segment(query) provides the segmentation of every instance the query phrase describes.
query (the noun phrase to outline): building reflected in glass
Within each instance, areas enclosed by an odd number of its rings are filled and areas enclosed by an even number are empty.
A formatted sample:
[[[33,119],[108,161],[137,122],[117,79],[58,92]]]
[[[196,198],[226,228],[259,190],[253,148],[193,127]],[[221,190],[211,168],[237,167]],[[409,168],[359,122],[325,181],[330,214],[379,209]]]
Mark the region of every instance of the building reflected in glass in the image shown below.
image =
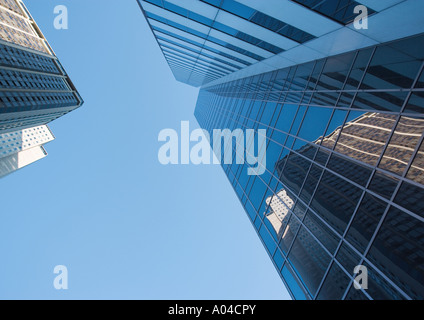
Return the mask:
[[[247,177],[245,168],[237,165],[222,165],[286,285],[296,299],[424,299],[424,227],[423,144],[424,118],[421,112],[424,102],[421,98],[423,91],[423,54],[411,48],[424,48],[424,35],[419,36],[352,52],[208,87],[201,90],[195,115],[204,128],[244,128],[267,129],[268,134],[266,174],[256,177]],[[354,269],[359,264],[369,268],[370,286],[368,290],[357,290],[353,288]]]
[[[420,14],[424,9],[424,2],[409,0],[378,1],[360,0],[355,1],[229,0],[220,1],[210,0],[139,0],[140,5],[177,80],[196,86],[201,86],[195,116],[202,127],[212,133],[213,129],[265,129],[267,133],[267,161],[264,175],[247,176],[248,165],[222,164],[224,170],[283,281],[294,299],[424,299],[424,62],[424,22]],[[356,30],[353,25],[355,7],[361,4],[369,8],[369,30]],[[369,288],[358,290],[353,287],[354,270],[357,265],[367,266],[369,274]]]

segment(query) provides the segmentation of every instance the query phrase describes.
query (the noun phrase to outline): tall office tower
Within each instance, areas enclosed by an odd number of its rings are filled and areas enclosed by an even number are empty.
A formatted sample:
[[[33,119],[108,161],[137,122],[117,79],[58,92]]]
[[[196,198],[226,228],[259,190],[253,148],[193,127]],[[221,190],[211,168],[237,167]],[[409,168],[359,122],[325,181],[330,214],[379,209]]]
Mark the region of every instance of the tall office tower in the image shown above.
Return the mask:
[[[21,0],[0,0],[0,130],[0,134],[13,132],[19,135],[24,129],[31,128],[35,130],[81,106],[83,101],[40,30]],[[19,158],[24,159],[23,155],[32,154],[32,159],[42,158],[46,153],[39,148],[39,152],[21,150]],[[1,157],[0,162],[5,161],[2,166],[9,167],[8,161]]]
[[[253,156],[266,147],[266,162],[263,175],[248,175],[249,164],[223,164],[222,167],[288,290],[294,299],[424,299],[424,21],[421,17],[424,7],[424,1],[406,0],[307,1],[303,0],[218,0],[141,1],[146,16],[177,78],[193,85],[202,85],[194,114],[202,127],[211,132],[215,129],[266,129],[266,142]],[[242,57],[228,52],[235,45],[261,57],[227,73],[217,73],[213,63],[219,59],[228,62]],[[367,267],[368,285],[357,289],[354,283],[356,266]],[[368,20],[357,23],[355,18],[368,8]],[[205,58],[203,52],[211,56],[205,70],[197,63]],[[196,41],[192,37],[194,31],[202,33]],[[209,50],[212,42],[217,52]],[[259,49],[270,53],[260,55]]]

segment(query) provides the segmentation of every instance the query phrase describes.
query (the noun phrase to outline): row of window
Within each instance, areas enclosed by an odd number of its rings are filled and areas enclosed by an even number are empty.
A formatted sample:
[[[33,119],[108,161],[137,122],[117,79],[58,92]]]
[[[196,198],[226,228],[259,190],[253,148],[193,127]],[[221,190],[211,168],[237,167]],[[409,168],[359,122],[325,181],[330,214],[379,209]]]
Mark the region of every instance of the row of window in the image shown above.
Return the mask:
[[[353,210],[348,208],[354,208],[359,198],[359,190],[353,190],[353,186],[346,183],[342,181],[331,175],[326,176],[324,175],[321,182],[323,186],[322,190],[318,189],[316,192],[317,196],[317,203],[322,212],[323,203],[322,200],[325,199],[324,206],[333,206],[338,203],[339,205],[343,205],[338,213],[334,217],[340,218],[341,214],[344,214],[346,210]],[[382,203],[381,209],[384,213],[384,207],[388,205],[383,203],[385,202],[368,194],[363,201],[362,205],[356,214],[356,217],[354,221],[348,234],[347,238],[353,242],[364,241],[364,237],[368,234],[364,231],[369,230],[369,238],[375,230],[378,223],[378,219],[370,219],[367,215],[371,214],[376,216],[383,213],[378,209],[378,203]],[[254,199],[261,198],[261,194],[260,189],[266,187],[265,183],[257,182],[260,184],[252,183],[251,191],[248,199],[255,203],[259,203]],[[332,236],[329,228],[328,227],[326,233],[321,232],[321,236],[322,242],[326,243],[327,250],[333,250],[337,247],[337,242],[335,243],[330,240],[334,238],[334,232]],[[301,226],[288,224],[288,228],[282,229],[286,235],[281,245],[282,250],[287,249],[294,240],[287,236],[291,230],[295,229]],[[321,277],[313,277],[313,279],[308,280],[313,282],[308,284],[314,288],[320,283]],[[349,198],[340,198],[339,193],[344,192],[350,197],[355,196],[354,201],[350,201]],[[314,259],[307,255],[301,259],[302,261],[298,263],[298,266],[301,267],[305,265],[304,259]],[[318,252],[316,244],[311,251],[310,249],[310,253],[314,253],[321,252],[322,255],[322,250]],[[313,273],[309,272],[301,272],[304,277],[306,273],[308,277],[312,277]],[[325,268],[321,268],[315,269],[316,266],[314,266],[313,270],[322,270],[322,272],[325,272]],[[412,292],[411,295],[415,295],[415,297],[421,297],[416,292]],[[404,290],[409,289],[409,283],[406,283]],[[241,186],[245,190],[249,191],[249,187]],[[408,242],[409,247],[414,242],[413,240]],[[370,212],[369,209],[370,204],[371,204],[373,211]],[[310,227],[310,223],[304,222],[307,226],[309,223],[309,230],[313,228]],[[316,172],[311,174],[316,177],[317,173]],[[382,296],[375,295],[374,298],[378,298]],[[314,235],[319,238],[320,233]],[[244,173],[243,168],[239,172]],[[411,265],[415,265],[415,261],[413,261]],[[302,212],[302,210],[297,210],[297,212]],[[366,223],[364,228],[364,221],[368,222]],[[337,227],[337,223],[332,225]],[[299,169],[297,166],[295,172]],[[311,207],[318,211],[317,209],[312,206]],[[258,210],[263,210],[263,207]],[[321,230],[324,229],[321,225]],[[257,177],[256,179],[258,182],[259,180]],[[309,184],[306,182],[305,186]],[[261,214],[263,212],[257,211]],[[269,231],[273,229],[268,228]],[[338,194],[334,194],[335,191]],[[361,240],[357,240],[358,237]],[[420,224],[418,221],[416,223]],[[292,222],[295,224],[297,222]],[[317,225],[317,223],[312,225]],[[310,170],[313,172],[313,169]],[[330,186],[330,189],[327,187]],[[361,209],[363,205],[363,209]],[[351,237],[351,233],[353,234]]]
[[[277,33],[283,36],[295,41],[299,43],[304,43],[315,38],[314,36],[304,31],[297,28],[272,17],[233,0],[201,0],[201,1],[240,17],[255,24]]]
[[[202,90],[196,110],[196,116],[203,127],[209,130],[216,128],[268,128],[267,173],[260,177],[248,177],[243,166],[223,166],[229,175],[233,172],[234,186],[278,267],[288,278],[295,277],[307,288],[311,297],[324,298],[336,291],[338,298],[353,298],[360,294],[376,299],[385,297],[398,298],[412,297],[419,298],[423,296],[423,283],[420,278],[423,253],[417,240],[421,235],[422,221],[405,212],[404,207],[420,216],[423,211],[423,188],[406,181],[400,182],[406,172],[414,170],[417,177],[422,169],[423,148],[417,148],[422,138],[422,118],[394,117],[390,114],[369,113],[292,105],[284,105],[250,100],[239,92],[233,95],[239,99],[216,95]],[[369,265],[374,283],[368,294],[359,293],[352,289],[348,291],[352,269],[345,259],[346,251],[351,251],[360,259],[365,256],[365,263]],[[266,218],[270,214],[266,199],[277,195],[283,187],[297,203],[295,207],[286,208],[291,214],[277,224],[274,218]],[[359,146],[360,151],[370,150],[371,156],[378,153],[379,163],[369,157],[367,165],[360,165],[361,157],[354,153]],[[383,239],[391,232],[395,234],[396,250],[394,255],[392,243]],[[400,148],[412,165],[402,165],[403,158],[396,153]],[[404,234],[399,231],[408,229],[404,226],[411,223],[419,227]],[[389,142],[383,157],[379,141]],[[341,237],[346,231],[345,240],[334,258]],[[399,163],[387,165],[385,158],[395,158]],[[373,168],[377,163],[383,164],[384,168],[373,173]],[[349,136],[353,136],[353,145],[346,144]],[[391,172],[391,168],[401,176],[396,178]],[[394,216],[400,217],[398,225],[393,221]],[[384,131],[393,132],[390,139]],[[337,291],[330,290],[335,286],[342,288]],[[337,148],[337,141],[341,141],[342,148]],[[378,260],[374,258],[375,254],[383,255]],[[385,219],[380,230],[376,228]],[[364,136],[376,138],[362,140]],[[304,208],[297,210],[298,203]],[[369,243],[375,235],[375,242]],[[323,145],[319,150],[317,144]],[[322,282],[325,273],[327,278]]]
[[[194,21],[212,28],[230,35],[236,38],[247,42],[260,48],[268,51],[272,53],[277,54],[283,52],[284,50],[272,44],[255,37],[247,34],[228,26],[195,13],[191,11],[163,0],[144,0],[147,2],[177,14]]]
[[[35,89],[58,90],[69,90],[63,78],[54,76],[50,76],[18,71],[14,70],[0,69],[0,84],[3,89]]]
[[[53,59],[42,55],[40,55],[16,48],[2,44],[0,44],[0,65],[5,67],[18,68],[36,71],[57,74],[62,74],[58,68]]]

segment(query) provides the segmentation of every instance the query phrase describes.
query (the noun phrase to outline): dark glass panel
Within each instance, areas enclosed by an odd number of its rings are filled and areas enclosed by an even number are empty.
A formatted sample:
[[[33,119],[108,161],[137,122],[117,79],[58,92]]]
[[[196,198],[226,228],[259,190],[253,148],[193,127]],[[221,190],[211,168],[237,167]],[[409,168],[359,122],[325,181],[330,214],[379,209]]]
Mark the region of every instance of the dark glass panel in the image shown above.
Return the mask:
[[[340,238],[336,236],[336,234],[327,227],[315,214],[310,211],[308,211],[304,221],[305,225],[309,230],[326,248],[331,254],[334,254],[340,240]]]
[[[354,8],[361,3],[351,0],[292,0],[304,6],[330,18],[342,24],[346,25],[350,23],[354,20],[357,14],[354,13]],[[371,15],[375,13],[375,11],[369,8],[368,10],[368,14]]]
[[[332,150],[340,132],[338,129],[341,129],[342,125],[343,125],[347,115],[347,111],[341,110],[336,110],[333,114],[326,133],[325,136],[322,141],[322,145]]]
[[[314,164],[311,168],[300,195],[300,197],[305,203],[309,203],[310,199],[311,199],[319,180],[323,171],[323,169]]]
[[[298,201],[293,209],[294,214],[300,218],[298,219],[303,219],[304,216],[307,209],[300,201]]]
[[[323,92],[319,91],[315,91],[317,92],[314,92],[312,98],[310,102],[311,105],[322,106],[335,106],[338,99],[340,95],[340,93],[336,91],[327,91]]]
[[[347,233],[346,238],[356,249],[363,253],[366,249],[384,213],[388,204],[371,195],[366,193]]]
[[[352,284],[352,286],[347,295],[345,298],[345,300],[353,300],[357,301],[362,300],[369,301],[369,298],[360,290],[355,289]]]
[[[393,176],[377,171],[374,176],[369,187],[370,190],[384,197],[389,200],[390,200],[397,185],[399,181],[399,179],[398,179]]]
[[[288,258],[295,270],[306,286],[313,296],[314,296],[331,261],[330,257],[310,234],[302,227],[299,232],[299,234],[294,243]]]
[[[337,261],[345,268],[347,272],[353,276],[355,267],[358,266],[361,261],[361,260],[360,256],[353,251],[347,244],[343,243],[340,248],[336,256]]]
[[[420,77],[419,78],[415,87],[418,88],[424,88],[424,70],[423,70]]]
[[[372,171],[369,167],[364,166],[347,158],[340,156],[336,154],[333,154],[328,164],[328,168],[361,185],[364,186],[366,185],[368,181]]]
[[[365,71],[369,63],[373,49],[367,49],[359,51],[352,69],[347,80],[345,85],[344,90],[354,90],[358,89],[359,86],[363,77]],[[351,101],[351,97],[350,99],[346,99],[348,100]]]
[[[424,60],[424,35],[420,34],[422,35],[412,37],[398,41],[393,42],[389,44],[389,46],[399,51],[400,52],[406,53],[409,57],[412,57],[417,60]]]
[[[321,147],[317,153],[315,160],[318,163],[322,165],[325,165],[327,163],[328,159],[330,156],[330,152],[322,148]]]
[[[341,300],[350,282],[349,278],[335,262],[333,264],[323,284],[317,297],[317,300]]]
[[[292,215],[291,213],[289,219],[288,224],[282,227],[282,238],[280,242],[279,246],[283,253],[287,255],[289,249],[300,227],[300,223],[297,218]]]
[[[294,91],[298,91],[305,90],[308,84],[309,79],[313,71],[315,65],[315,61],[310,63],[304,64],[298,66],[293,80],[291,86],[290,90]]]
[[[375,265],[413,299],[424,299],[424,236],[424,222],[418,220],[396,208],[392,207],[389,212],[367,256],[370,261]]]
[[[329,57],[326,61],[323,71],[317,86],[317,90],[341,90],[352,65],[353,60],[355,56],[355,52],[346,53],[346,54],[338,55],[333,57]]]
[[[368,286],[367,293],[375,300],[405,300],[405,297],[397,290],[386,280],[373,268],[368,265],[369,264],[364,263],[364,266],[367,267],[368,273]]]
[[[394,89],[411,88],[422,62],[413,58],[408,54],[406,54],[394,48],[390,44],[378,47],[374,55],[363,82],[360,88],[363,89]]]
[[[327,171],[325,171],[322,179],[311,203],[311,207],[328,223],[337,231],[341,234],[343,234],[346,228],[347,224],[350,220],[359,200],[362,191],[358,188],[344,180]]]
[[[375,111],[385,111],[400,112],[402,108],[407,97],[407,92],[389,91],[380,91],[378,92],[360,92],[358,93],[352,106],[352,108],[368,110]]]
[[[394,201],[398,204],[411,211],[423,217],[424,217],[424,188],[413,185],[407,182],[403,182],[399,191]]]
[[[417,91],[417,92],[412,93],[410,98],[406,106],[405,112],[408,113],[414,113],[423,114],[424,112],[424,92]]]
[[[290,189],[296,196],[299,192],[305,179],[308,172],[310,165],[311,167],[311,162],[296,154],[291,153],[287,160],[287,163],[283,172],[279,173],[280,181]]]
[[[306,90],[315,90],[316,86],[322,71],[324,66],[325,60],[326,59],[322,59],[317,61],[316,61],[313,72],[312,73],[309,79],[309,82],[307,88],[306,86]]]

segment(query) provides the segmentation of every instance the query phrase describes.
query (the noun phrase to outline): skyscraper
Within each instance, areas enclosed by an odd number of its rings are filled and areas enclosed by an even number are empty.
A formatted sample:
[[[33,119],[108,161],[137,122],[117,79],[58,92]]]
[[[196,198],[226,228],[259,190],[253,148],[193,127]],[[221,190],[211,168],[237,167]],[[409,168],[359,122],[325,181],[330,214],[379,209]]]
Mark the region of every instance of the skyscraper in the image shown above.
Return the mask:
[[[424,299],[424,135],[424,22],[420,16],[424,9],[424,2],[411,0],[304,1],[278,0],[261,1],[247,0],[139,1],[177,80],[201,87],[195,114],[201,126],[210,132],[216,129],[265,129],[267,133],[267,160],[265,174],[257,176],[246,175],[249,164],[222,164],[224,170],[283,281],[294,299]],[[367,266],[369,280],[367,288],[355,289],[355,266]],[[366,9],[368,15],[367,26],[358,26],[354,19]],[[223,72],[224,61],[230,63],[238,62],[237,68]]]
[[[19,135],[23,134],[23,130],[31,128],[35,130],[81,106],[83,101],[39,28],[21,0],[0,0],[0,130],[0,134],[13,133]],[[19,153],[19,158],[24,159],[23,155],[33,154],[33,157],[24,156],[28,161],[32,162],[47,155],[40,145],[38,152],[26,150]],[[1,164],[11,169],[8,163]],[[8,159],[3,157],[0,161]]]

